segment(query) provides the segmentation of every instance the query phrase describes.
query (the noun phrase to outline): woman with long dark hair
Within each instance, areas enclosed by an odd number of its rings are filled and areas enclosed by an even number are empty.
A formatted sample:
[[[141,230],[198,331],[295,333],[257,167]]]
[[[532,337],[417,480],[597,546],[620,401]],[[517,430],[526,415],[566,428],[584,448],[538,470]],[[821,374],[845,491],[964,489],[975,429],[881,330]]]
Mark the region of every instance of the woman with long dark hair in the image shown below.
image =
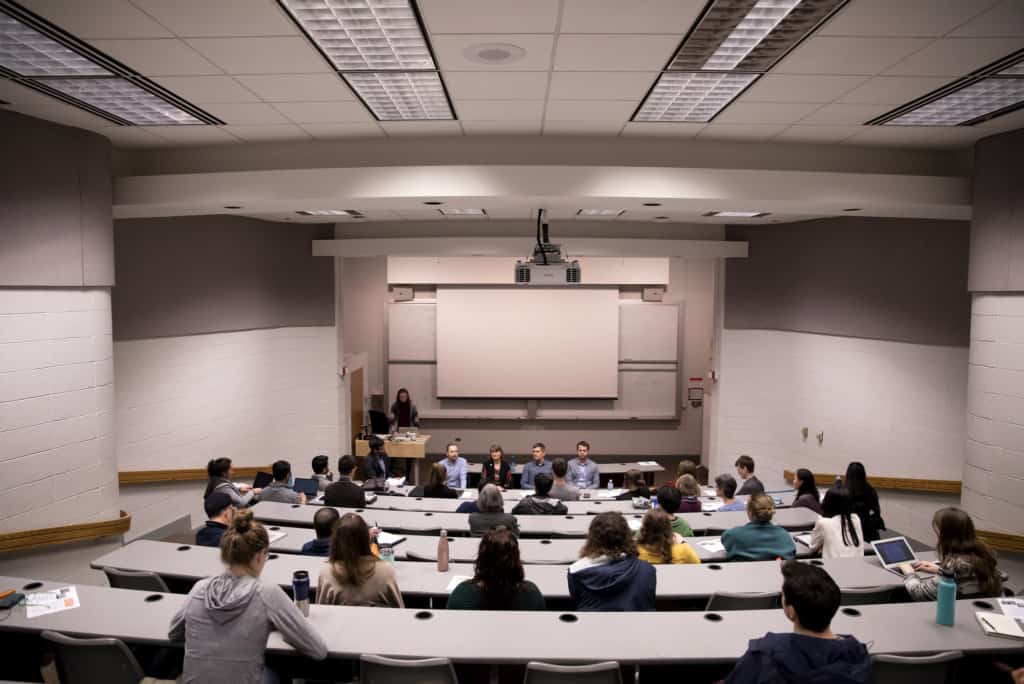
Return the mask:
[[[855,461],[848,465],[845,478],[845,487],[850,494],[851,512],[856,513],[861,520],[865,541],[869,542],[878,540],[880,536],[879,531],[885,528],[885,522],[881,515],[879,500],[876,490],[868,483],[864,464]]]
[[[568,587],[576,611],[655,611],[655,601],[657,576],[652,564],[639,559],[636,544],[625,518],[617,512],[606,512],[593,516],[589,526],[587,538],[580,552],[580,559],[570,566],[568,572]]]
[[[363,518],[354,513],[346,513],[337,524],[332,535],[328,560],[321,570],[317,584],[316,603],[323,604],[367,606],[404,607],[394,570],[390,563],[380,560],[374,556],[371,547],[370,531]]]
[[[493,484],[503,489],[511,488],[512,482],[512,467],[504,458],[503,448],[499,445],[495,444],[489,448],[489,459],[485,461],[482,467],[480,482],[478,486],[481,488],[487,484]]]
[[[406,388],[402,388],[397,391],[395,400],[390,408],[389,415],[389,421],[391,426],[396,429],[413,427],[414,428],[419,426],[418,412],[416,406],[411,400],[409,392]]]
[[[805,507],[822,516],[822,510],[817,487],[813,473],[809,469],[801,468],[796,471],[792,484],[796,490],[796,495],[791,507]]]
[[[1002,576],[997,567],[996,557],[984,542],[978,539],[973,521],[965,511],[955,507],[939,509],[933,516],[933,529],[938,537],[937,544],[938,563],[919,561],[899,566],[905,575],[903,584],[914,601],[936,600],[940,570],[952,571],[956,581],[958,598],[999,596],[1002,589]]]
[[[231,498],[234,505],[238,507],[245,507],[253,503],[257,495],[261,493],[261,489],[255,489],[247,485],[237,486],[233,483],[234,471],[231,458],[221,457],[209,460],[207,467],[208,482],[203,496],[204,500],[216,491],[223,492]]]
[[[826,492],[822,505],[822,517],[816,521],[811,534],[811,550],[820,551],[823,558],[833,558],[863,556],[865,543],[860,518],[856,513],[852,513],[849,492],[844,488],[833,487]]]
[[[663,510],[653,509],[645,514],[639,534],[636,541],[639,559],[654,564],[670,563],[675,564],[682,564],[686,563],[699,564],[700,558],[691,546],[679,538],[672,528],[670,515]]]
[[[486,532],[480,542],[473,580],[465,581],[458,585],[448,598],[447,608],[469,610],[545,610],[544,598],[537,586],[525,578],[517,539],[507,528],[501,527]]]

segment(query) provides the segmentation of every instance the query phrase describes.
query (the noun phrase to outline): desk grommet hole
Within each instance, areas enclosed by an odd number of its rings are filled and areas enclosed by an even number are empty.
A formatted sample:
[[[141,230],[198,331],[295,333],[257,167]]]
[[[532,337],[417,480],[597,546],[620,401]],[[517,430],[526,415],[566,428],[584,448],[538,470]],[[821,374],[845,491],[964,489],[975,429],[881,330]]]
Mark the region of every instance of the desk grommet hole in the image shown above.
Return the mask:
[[[552,543],[552,540],[548,539],[543,539],[539,542],[542,544],[547,545]]]
[[[187,551],[191,549],[192,547],[188,545],[177,546],[177,551]]]
[[[424,516],[428,517],[433,515],[433,513],[431,512],[426,512],[425,511]]]
[[[420,611],[415,613],[414,617],[419,620],[425,620],[433,618],[433,613],[430,611]]]
[[[570,613],[565,613],[560,615],[559,616],[559,620],[566,623],[573,623],[577,622],[579,618],[575,615]]]
[[[280,527],[278,526],[272,526],[268,528],[268,529],[272,531],[276,531],[280,529]]]
[[[981,600],[977,600],[972,602],[975,607],[986,610],[994,610],[994,605],[990,602]]]
[[[723,620],[722,614],[714,613],[707,613],[702,617],[706,620],[713,622],[719,622]]]
[[[28,583],[21,588],[27,590],[32,590],[37,589],[43,586],[43,583],[38,581],[35,581]]]
[[[824,562],[821,560],[817,559],[813,559],[808,562],[812,565],[819,566],[824,566]]]
[[[639,514],[634,514],[632,517],[635,519],[642,519],[643,516]]]
[[[144,598],[145,602],[151,603],[159,601],[163,599],[163,595],[159,594],[152,594]]]
[[[273,553],[268,555],[268,560],[273,560],[278,558],[279,557],[278,554],[273,554]]]
[[[721,570],[722,566],[719,564],[708,564],[706,567],[711,570]]]
[[[355,509],[355,513],[363,513],[365,509],[361,509]]]
[[[702,512],[702,515],[710,517],[713,514],[710,512]]]
[[[855,608],[847,607],[840,610],[845,615],[853,617],[857,617],[861,616],[861,612]]]
[[[599,501],[595,501],[594,504],[595,505],[602,505],[603,502]]]
[[[567,516],[566,514],[565,519],[571,520],[574,519],[574,516],[568,515]]]
[[[424,499],[421,497],[416,497],[415,500],[417,501],[421,501]]]
[[[301,504],[293,504],[292,503],[291,508],[300,508]]]

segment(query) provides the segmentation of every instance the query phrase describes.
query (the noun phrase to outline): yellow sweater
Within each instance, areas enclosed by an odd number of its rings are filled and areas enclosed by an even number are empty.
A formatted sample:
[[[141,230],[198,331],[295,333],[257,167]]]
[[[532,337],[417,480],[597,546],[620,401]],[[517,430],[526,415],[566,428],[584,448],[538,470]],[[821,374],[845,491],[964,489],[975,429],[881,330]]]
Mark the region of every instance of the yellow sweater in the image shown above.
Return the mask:
[[[681,543],[672,545],[672,553],[671,564],[700,564],[700,558],[691,546],[686,543]],[[638,555],[639,559],[654,564],[661,564],[665,562],[664,558],[660,552],[647,546],[638,545]]]

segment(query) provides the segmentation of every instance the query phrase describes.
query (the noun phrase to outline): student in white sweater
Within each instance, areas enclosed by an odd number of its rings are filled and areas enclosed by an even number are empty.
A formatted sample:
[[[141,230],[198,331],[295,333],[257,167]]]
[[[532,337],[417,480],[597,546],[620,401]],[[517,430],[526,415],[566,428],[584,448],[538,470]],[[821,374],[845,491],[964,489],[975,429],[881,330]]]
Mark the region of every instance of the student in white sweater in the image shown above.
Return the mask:
[[[864,556],[864,540],[861,522],[858,515],[851,512],[851,500],[847,490],[834,487],[826,492],[822,503],[823,515],[816,521],[811,534],[811,550],[820,551],[823,559],[835,558]]]

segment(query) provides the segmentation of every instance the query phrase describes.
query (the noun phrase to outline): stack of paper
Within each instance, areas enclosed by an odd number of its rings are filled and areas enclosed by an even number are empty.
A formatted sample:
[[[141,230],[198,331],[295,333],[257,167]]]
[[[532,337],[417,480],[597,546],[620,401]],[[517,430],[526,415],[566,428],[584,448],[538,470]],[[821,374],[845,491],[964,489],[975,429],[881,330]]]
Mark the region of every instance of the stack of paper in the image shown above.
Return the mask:
[[[718,510],[725,504],[720,500],[716,500],[714,501],[710,501],[702,502],[702,511],[707,512],[713,512]]]
[[[79,607],[80,603],[76,587],[70,586],[52,590],[33,593],[26,596],[26,614],[29,619]]]
[[[377,535],[377,541],[378,545],[387,544],[393,546],[405,540],[406,537],[382,531]]]
[[[458,499],[467,500],[474,500],[478,497],[476,491],[469,489],[465,489],[467,490],[463,490]]]
[[[1020,639],[1024,639],[1024,620],[1016,619],[1011,616],[996,613],[979,611],[975,613],[976,618],[986,635]]]
[[[706,550],[713,553],[725,551],[725,547],[722,543],[720,538],[715,538],[713,539],[708,539],[697,542],[699,546],[700,546]]]
[[[270,543],[273,544],[278,541],[282,538],[286,536],[287,532],[280,530],[268,530],[268,535]]]

